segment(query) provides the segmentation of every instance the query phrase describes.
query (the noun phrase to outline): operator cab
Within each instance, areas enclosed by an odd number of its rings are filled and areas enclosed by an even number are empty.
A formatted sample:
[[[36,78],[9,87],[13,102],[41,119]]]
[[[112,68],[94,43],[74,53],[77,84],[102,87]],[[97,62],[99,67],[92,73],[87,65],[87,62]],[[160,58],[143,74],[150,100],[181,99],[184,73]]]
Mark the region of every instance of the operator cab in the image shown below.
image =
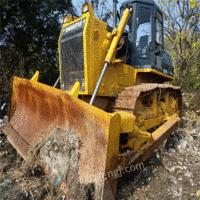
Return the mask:
[[[129,48],[130,48],[129,53],[129,58],[127,64],[131,65],[138,69],[151,68],[159,71],[168,75],[173,76],[173,65],[171,60],[171,56],[164,51],[163,26],[163,14],[159,7],[155,3],[153,0],[130,0],[124,2],[120,9],[121,14],[126,8],[132,8],[131,16],[128,22],[128,26],[129,28],[128,32]]]

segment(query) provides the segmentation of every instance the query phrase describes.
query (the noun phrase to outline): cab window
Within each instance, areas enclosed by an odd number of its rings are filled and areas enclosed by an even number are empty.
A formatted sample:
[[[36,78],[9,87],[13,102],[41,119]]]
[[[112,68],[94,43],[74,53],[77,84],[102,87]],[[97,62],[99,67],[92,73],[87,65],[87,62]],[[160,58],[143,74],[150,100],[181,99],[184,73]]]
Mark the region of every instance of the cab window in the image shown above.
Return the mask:
[[[162,17],[160,13],[158,12],[156,12],[156,44],[159,45],[163,45],[162,36]]]
[[[149,45],[151,41],[151,9],[150,9],[143,7],[139,7],[137,18],[136,17],[137,23],[137,34],[136,41],[137,53],[138,57],[147,58],[149,57]]]

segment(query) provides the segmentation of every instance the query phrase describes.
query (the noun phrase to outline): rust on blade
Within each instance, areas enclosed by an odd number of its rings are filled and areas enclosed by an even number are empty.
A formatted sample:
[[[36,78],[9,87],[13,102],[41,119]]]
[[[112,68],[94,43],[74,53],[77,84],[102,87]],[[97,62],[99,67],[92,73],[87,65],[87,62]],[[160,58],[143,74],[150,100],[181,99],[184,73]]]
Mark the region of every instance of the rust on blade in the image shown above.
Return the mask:
[[[17,132],[12,126],[10,123],[7,123],[3,128],[2,130],[3,132],[7,137],[10,142],[15,148],[20,155],[25,159],[28,157],[28,153],[30,146]]]
[[[114,116],[86,103],[72,96],[67,92],[30,80],[14,77],[12,83],[11,113],[10,126],[13,129],[5,129],[7,135],[9,140],[26,161],[29,148],[33,146],[43,139],[49,137],[52,131],[53,130],[58,127],[66,131],[70,130],[77,134],[81,142],[79,166],[79,173],[82,178],[80,181],[84,184],[95,183],[99,197],[108,192],[106,188],[106,183],[104,179],[104,175],[106,171],[113,171],[117,165],[117,159],[119,147],[120,123],[120,116],[117,114]],[[116,193],[115,189],[116,181],[112,178],[108,180],[111,185],[109,192]],[[19,138],[22,139],[20,143],[18,142]]]

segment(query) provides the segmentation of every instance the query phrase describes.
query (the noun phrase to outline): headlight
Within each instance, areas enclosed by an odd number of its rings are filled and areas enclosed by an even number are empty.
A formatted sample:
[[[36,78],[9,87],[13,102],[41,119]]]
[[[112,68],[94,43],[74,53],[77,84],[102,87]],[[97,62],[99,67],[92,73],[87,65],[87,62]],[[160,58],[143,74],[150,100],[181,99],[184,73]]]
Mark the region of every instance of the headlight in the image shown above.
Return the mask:
[[[88,12],[89,8],[88,4],[84,5],[82,9],[82,13],[84,13]]]
[[[93,8],[91,4],[87,2],[87,4],[86,2],[83,6],[82,4],[82,14],[84,14],[88,12],[92,15],[94,16],[94,12]]]
[[[63,24],[68,23],[73,21],[71,16],[67,14],[68,15],[63,16]]]
[[[68,20],[67,16],[63,18],[63,24],[67,23],[68,21]]]

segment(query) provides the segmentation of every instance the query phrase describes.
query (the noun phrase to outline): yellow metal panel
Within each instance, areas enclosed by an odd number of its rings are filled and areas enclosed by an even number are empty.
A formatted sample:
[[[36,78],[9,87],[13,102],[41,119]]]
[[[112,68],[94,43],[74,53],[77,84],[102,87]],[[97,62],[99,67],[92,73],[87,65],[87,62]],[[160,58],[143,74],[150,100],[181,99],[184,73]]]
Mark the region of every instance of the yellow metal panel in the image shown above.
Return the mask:
[[[85,18],[86,18],[85,26],[83,31],[84,59],[85,85],[85,92],[79,92],[80,95],[92,95],[100,75],[103,68],[105,58],[110,44],[108,30],[108,25],[89,13],[82,14],[82,17],[72,22],[64,24],[61,30],[61,34],[63,28]],[[118,93],[122,91],[123,87],[129,86],[133,86],[135,82],[136,71],[134,67],[127,65],[123,63],[119,63],[115,64],[110,64],[106,71],[97,95],[102,96],[117,96]],[[61,67],[61,62],[59,62],[60,72],[60,77],[61,77],[60,81],[62,80]],[[59,58],[61,58],[60,45],[59,46]],[[107,35],[108,41],[106,38]],[[59,42],[60,44],[60,37]]]
[[[85,92],[79,92],[79,94],[88,94],[89,87],[88,84],[88,64],[87,66],[88,61],[87,52],[89,49],[87,49],[87,45],[86,40],[87,42],[87,37],[89,33],[88,27],[90,27],[90,21],[91,15],[88,13],[84,14],[87,15],[85,26],[83,32],[83,39],[84,55],[84,64],[85,80]]]
[[[173,80],[174,79],[173,76],[170,76],[160,72],[154,69],[150,68],[147,68],[143,69],[136,69],[137,72],[151,72],[156,74],[167,78],[168,79]]]
[[[104,61],[107,53],[107,49],[105,46],[109,47],[109,41],[106,45],[106,37],[109,37],[107,29],[107,24],[106,24],[93,16],[89,15],[85,26],[84,33],[84,52],[85,76],[86,84],[88,87],[86,92],[81,92],[78,94],[87,94],[92,95],[102,70],[104,65]],[[127,65],[123,63],[118,63],[116,64],[111,64],[108,66],[103,79],[100,87],[98,91],[97,95],[102,96],[116,96],[124,87],[129,86],[133,86],[135,82],[135,68],[131,66]]]
[[[132,114],[127,112],[121,111],[114,113],[115,115],[116,113],[120,115],[121,119],[120,132],[121,133],[126,133],[133,132],[133,131],[135,127],[135,121],[136,117]]]
[[[105,49],[103,53],[101,46],[107,34],[107,25],[98,19],[91,15],[88,18],[88,22],[85,26],[85,29],[83,34],[84,36],[84,59],[86,77],[87,77],[86,81],[86,85],[88,85],[88,94],[92,94],[93,92],[103,67],[106,51]]]

